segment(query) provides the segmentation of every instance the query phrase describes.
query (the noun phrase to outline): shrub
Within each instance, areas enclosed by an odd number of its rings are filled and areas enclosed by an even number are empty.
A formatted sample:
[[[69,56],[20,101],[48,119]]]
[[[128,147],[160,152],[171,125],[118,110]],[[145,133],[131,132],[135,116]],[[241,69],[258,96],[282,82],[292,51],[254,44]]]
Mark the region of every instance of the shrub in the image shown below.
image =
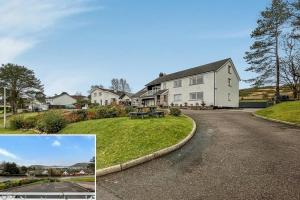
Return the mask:
[[[130,106],[126,106],[125,109],[126,114],[131,113],[129,112],[134,112],[135,111],[134,107]]]
[[[36,116],[32,116],[30,117],[24,118],[23,122],[22,123],[22,128],[25,129],[30,129],[35,128],[37,123],[38,117]]]
[[[170,108],[170,115],[176,116],[180,116],[181,114],[181,110],[178,108]]]
[[[79,114],[78,116],[75,112],[66,112],[68,113],[64,113],[63,115],[66,121],[69,123],[79,122],[80,120]]]
[[[83,121],[87,119],[87,111],[85,110],[78,110],[76,111],[75,112],[77,116],[78,114],[79,121]]]
[[[87,111],[87,119],[90,120],[97,119],[96,116],[96,110],[95,109],[91,109]]]
[[[43,132],[48,133],[56,133],[60,131],[61,129],[65,127],[67,122],[61,113],[56,111],[50,111],[41,115],[39,120],[37,123],[37,129]]]
[[[16,130],[16,129],[20,129],[22,128],[23,120],[24,122],[24,117],[20,115],[15,115],[17,116],[12,116],[14,117],[10,118],[9,123],[10,128]]]

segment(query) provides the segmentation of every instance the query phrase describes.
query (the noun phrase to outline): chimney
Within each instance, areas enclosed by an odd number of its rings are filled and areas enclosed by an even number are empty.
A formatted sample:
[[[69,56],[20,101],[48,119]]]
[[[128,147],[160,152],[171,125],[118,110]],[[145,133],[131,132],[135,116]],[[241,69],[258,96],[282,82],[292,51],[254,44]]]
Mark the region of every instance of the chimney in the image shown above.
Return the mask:
[[[163,77],[165,74],[166,73],[160,72],[159,75],[159,77]]]

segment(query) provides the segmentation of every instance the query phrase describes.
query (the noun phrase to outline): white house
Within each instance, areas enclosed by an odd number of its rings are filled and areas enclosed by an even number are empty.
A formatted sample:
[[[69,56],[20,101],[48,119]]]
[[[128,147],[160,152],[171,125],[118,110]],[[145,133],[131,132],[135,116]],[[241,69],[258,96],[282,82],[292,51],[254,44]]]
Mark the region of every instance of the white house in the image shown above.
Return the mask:
[[[113,103],[122,104],[126,104],[126,105],[130,104],[131,101],[130,94],[125,92],[110,90],[111,89],[97,88],[91,91],[91,103],[97,103],[100,105],[109,105]]]
[[[71,107],[77,102],[77,100],[71,96],[66,92],[62,92],[61,94],[46,98],[46,103],[50,105],[62,106]]]
[[[200,105],[204,102],[206,106],[225,107],[239,107],[239,84],[240,78],[232,60],[229,58],[192,68],[166,75],[161,73],[159,77],[147,84],[145,88],[133,95],[133,105],[140,106],[150,106],[154,105],[161,106],[168,106],[172,105],[177,106],[193,106]]]

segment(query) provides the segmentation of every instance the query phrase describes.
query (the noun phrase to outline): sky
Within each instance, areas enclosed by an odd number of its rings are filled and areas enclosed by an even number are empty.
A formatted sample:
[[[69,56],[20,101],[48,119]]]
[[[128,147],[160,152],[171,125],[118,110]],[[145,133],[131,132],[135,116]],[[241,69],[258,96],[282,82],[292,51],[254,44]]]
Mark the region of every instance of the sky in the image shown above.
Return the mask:
[[[108,88],[112,78],[126,78],[134,92],[140,90],[146,84],[157,77],[160,72],[170,73],[230,57],[233,61],[242,79],[247,79],[255,75],[245,71],[248,65],[243,58],[251,43],[250,33],[255,27],[260,12],[269,4],[270,0],[191,0],[185,1],[179,0],[38,0],[0,0],[0,63],[13,63],[25,66],[33,70],[44,85],[46,95],[58,94],[63,91],[73,94],[80,91],[85,96],[91,85],[101,84]],[[240,82],[240,88],[250,87],[244,82]]]
[[[66,136],[48,135],[46,136],[1,136],[0,143],[0,163],[4,161],[7,162],[14,162],[20,165],[30,166],[31,165],[62,166],[69,166],[77,163],[84,162],[89,162],[92,157],[95,156],[95,137],[91,135],[81,136]]]

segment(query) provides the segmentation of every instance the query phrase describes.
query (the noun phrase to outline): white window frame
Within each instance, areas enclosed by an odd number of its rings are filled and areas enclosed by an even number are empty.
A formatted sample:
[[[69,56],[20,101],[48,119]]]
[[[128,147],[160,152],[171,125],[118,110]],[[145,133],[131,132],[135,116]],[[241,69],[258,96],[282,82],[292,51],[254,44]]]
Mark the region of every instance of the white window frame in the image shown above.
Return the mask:
[[[195,85],[204,84],[204,76],[202,75],[198,75],[190,77],[189,81],[190,79],[190,85]]]
[[[228,73],[231,74],[232,69],[231,65],[228,65]]]
[[[204,93],[202,92],[193,92],[189,93],[189,100],[192,101],[203,101],[204,99]],[[194,98],[191,97],[194,96]]]
[[[228,101],[231,101],[231,93],[228,93]]]
[[[182,94],[174,94],[174,102],[180,102],[181,100]],[[180,98],[175,98],[178,97]]]
[[[174,88],[177,88],[182,87],[182,80],[180,79],[176,80],[174,80],[173,85]]]

